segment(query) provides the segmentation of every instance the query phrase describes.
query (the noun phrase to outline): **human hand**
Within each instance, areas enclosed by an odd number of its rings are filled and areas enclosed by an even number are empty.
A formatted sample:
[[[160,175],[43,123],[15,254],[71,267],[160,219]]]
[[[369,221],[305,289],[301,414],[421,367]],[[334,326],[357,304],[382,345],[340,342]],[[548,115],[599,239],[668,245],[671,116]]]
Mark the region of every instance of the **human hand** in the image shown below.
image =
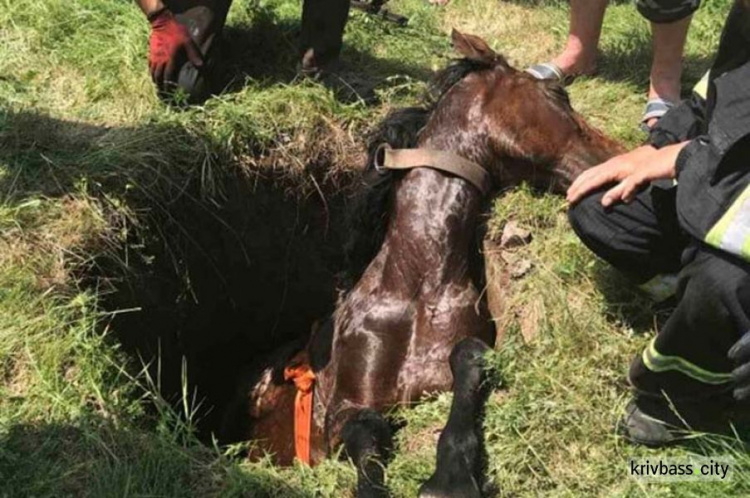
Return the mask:
[[[164,8],[149,16],[151,32],[149,43],[149,69],[155,85],[161,90],[165,90],[169,82],[175,82],[178,58],[184,53],[188,59],[196,67],[202,67],[203,59],[200,50],[190,35],[186,27],[180,24],[168,9]]]
[[[657,149],[649,145],[637,148],[629,152],[615,157],[597,166],[583,172],[573,183],[567,192],[567,199],[569,203],[574,204],[590,193],[610,183],[617,182],[617,185],[607,191],[601,201],[603,206],[608,207],[618,202],[630,202],[642,186],[654,180],[676,178],[676,160],[679,153],[688,142],[684,142]]]

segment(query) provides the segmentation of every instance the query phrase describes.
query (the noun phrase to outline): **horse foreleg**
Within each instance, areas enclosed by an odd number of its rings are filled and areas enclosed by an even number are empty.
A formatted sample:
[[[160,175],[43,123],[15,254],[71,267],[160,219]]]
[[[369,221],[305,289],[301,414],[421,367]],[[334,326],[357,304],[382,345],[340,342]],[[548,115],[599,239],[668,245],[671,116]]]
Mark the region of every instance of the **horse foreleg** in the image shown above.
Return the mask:
[[[439,438],[435,473],[420,488],[419,494],[420,498],[480,498],[482,494],[484,447],[482,443],[481,420],[483,410],[487,399],[485,354],[489,349],[485,343],[475,337],[463,340],[454,347],[450,357],[450,365],[453,376],[453,386],[454,396],[448,422]]]
[[[390,425],[379,412],[369,409],[356,409],[341,414],[347,418],[341,430],[340,439],[347,455],[353,462],[357,470],[358,477],[357,498],[384,498],[389,496],[384,480],[384,472],[387,459],[392,449],[392,431]]]

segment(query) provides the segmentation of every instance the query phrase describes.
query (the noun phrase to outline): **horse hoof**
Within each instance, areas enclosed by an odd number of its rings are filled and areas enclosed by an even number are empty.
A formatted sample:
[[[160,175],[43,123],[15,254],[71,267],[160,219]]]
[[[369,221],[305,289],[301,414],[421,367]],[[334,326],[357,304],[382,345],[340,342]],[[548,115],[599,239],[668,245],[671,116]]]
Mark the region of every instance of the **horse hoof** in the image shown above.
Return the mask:
[[[490,349],[488,345],[479,339],[471,337],[460,341],[453,349],[450,356],[449,363],[454,378],[454,382],[466,387],[477,387],[483,378],[486,365],[485,355]],[[459,386],[454,386],[454,389]]]
[[[463,480],[452,480],[448,482],[441,483],[430,480],[425,483],[420,489],[418,493],[418,498],[481,498],[482,494],[476,481],[471,476],[467,479]]]
[[[386,461],[392,448],[392,434],[390,426],[380,413],[367,409],[359,412],[346,422],[341,432],[341,436],[346,453],[353,461],[357,469],[358,477],[357,498],[388,498],[389,494],[384,483],[384,470]]]

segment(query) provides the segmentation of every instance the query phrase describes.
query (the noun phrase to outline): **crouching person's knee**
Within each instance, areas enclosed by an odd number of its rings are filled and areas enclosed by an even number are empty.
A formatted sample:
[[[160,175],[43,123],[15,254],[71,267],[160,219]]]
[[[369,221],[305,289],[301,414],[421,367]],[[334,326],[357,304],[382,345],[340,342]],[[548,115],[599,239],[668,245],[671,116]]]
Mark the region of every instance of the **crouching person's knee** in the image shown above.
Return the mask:
[[[713,249],[702,249],[696,259],[698,263],[687,269],[690,279],[682,299],[690,300],[691,304],[690,308],[695,320],[699,320],[706,316],[712,316],[717,313],[721,314],[745,316],[750,307],[747,303],[750,303],[750,265],[732,256]]]
[[[605,215],[604,208],[601,203],[602,193],[596,193],[589,195],[570,207],[568,213],[569,222],[574,231],[587,247],[598,246],[602,241],[603,233],[601,229],[603,219]]]

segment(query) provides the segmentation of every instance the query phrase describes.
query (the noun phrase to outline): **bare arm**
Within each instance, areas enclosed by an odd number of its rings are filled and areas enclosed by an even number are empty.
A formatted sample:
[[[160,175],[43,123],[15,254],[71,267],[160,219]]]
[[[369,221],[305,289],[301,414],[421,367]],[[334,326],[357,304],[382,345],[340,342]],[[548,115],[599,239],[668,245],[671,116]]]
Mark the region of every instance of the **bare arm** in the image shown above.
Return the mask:
[[[160,0],[136,0],[136,2],[139,6],[145,15],[147,16],[164,8],[165,4]]]

